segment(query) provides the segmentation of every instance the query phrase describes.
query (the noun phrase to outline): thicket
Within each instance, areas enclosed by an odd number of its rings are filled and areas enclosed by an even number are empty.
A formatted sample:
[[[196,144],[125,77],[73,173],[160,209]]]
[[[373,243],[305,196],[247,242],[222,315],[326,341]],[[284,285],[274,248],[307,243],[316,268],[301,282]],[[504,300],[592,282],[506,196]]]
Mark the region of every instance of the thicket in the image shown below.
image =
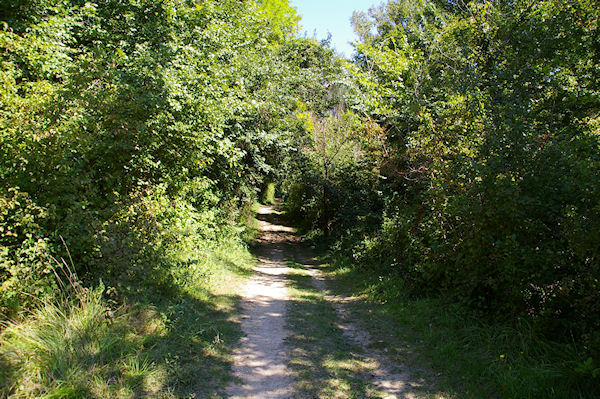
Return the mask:
[[[246,272],[252,262],[242,240],[251,231],[243,226],[262,190],[270,198],[282,155],[291,151],[292,138],[302,133],[303,120],[296,115],[314,104],[327,104],[326,74],[303,61],[315,52],[332,71],[340,61],[314,39],[296,38],[298,16],[285,0],[244,1],[140,0],[20,0],[0,2],[0,315],[0,395],[24,397],[129,397],[141,394],[163,397],[204,392],[198,384],[225,380],[227,348],[210,346],[231,328],[225,312],[234,312],[234,302],[213,294],[225,278],[233,288],[232,278]],[[189,357],[184,365],[178,359],[183,345]],[[139,316],[151,310],[152,318]]]
[[[334,248],[350,257],[359,267],[395,276],[413,295],[435,295],[470,306],[485,315],[510,321],[522,318],[532,322],[536,333],[556,341],[576,343],[580,354],[571,364],[582,380],[600,377],[600,94],[597,83],[600,76],[599,12],[593,1],[431,1],[395,0],[353,16],[355,30],[360,37],[353,62],[346,67],[352,85],[337,102],[338,109],[323,117],[315,115],[307,130],[312,136],[301,165],[288,181],[288,209],[314,233],[333,237]]]
[[[168,286],[168,270],[178,249],[216,239],[223,225],[238,222],[274,173],[273,166],[286,146],[300,97],[315,95],[303,92],[320,85],[318,74],[300,77],[294,74],[303,52],[320,45],[308,39],[293,39],[298,18],[287,2],[189,1],[112,1],[92,2],[59,0],[3,2],[1,13],[0,52],[2,90],[0,94],[0,227],[1,279],[0,312],[11,317],[34,302],[55,292],[54,259],[69,258],[83,281],[105,280],[123,292],[143,281],[154,288]]]
[[[329,237],[338,251],[350,257],[360,267],[390,276],[415,295],[431,294],[464,304],[494,318],[524,319],[551,340],[574,342],[581,352],[571,365],[582,379],[600,377],[600,97],[599,12],[593,0],[444,1],[394,0],[353,17],[360,40],[352,63],[339,59],[325,42],[296,37],[298,16],[285,0],[242,1],[144,0],[17,0],[0,3],[0,315],[1,319],[31,320],[31,337],[42,320],[56,320],[54,310],[29,312],[60,297],[67,264],[89,290],[78,307],[64,312],[60,322],[68,325],[69,315],[104,313],[110,303],[171,301],[189,290],[201,291],[209,263],[228,245],[241,249],[239,225],[260,193],[271,201],[275,180],[286,198],[286,209],[317,237]],[[19,323],[9,326],[0,346],[35,354],[15,341]],[[107,337],[125,338],[130,331],[121,317]],[[0,357],[16,373],[19,366],[7,350]],[[100,298],[93,287],[101,280],[108,287]],[[1,392],[14,392],[16,385],[4,385]],[[208,254],[198,269],[197,254]],[[112,320],[99,320],[99,332]],[[136,351],[120,343],[125,354]]]

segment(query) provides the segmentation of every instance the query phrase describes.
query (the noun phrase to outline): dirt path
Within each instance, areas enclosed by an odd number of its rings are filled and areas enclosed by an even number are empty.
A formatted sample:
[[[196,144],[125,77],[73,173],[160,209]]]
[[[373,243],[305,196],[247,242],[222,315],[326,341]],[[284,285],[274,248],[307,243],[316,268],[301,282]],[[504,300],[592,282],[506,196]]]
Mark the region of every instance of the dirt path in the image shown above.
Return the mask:
[[[369,354],[365,359],[367,363],[373,371],[371,384],[378,391],[384,394],[383,398],[388,399],[412,399],[416,398],[411,389],[420,385],[410,379],[410,371],[405,365],[397,364],[392,366],[384,356],[368,349],[373,345],[374,341],[368,332],[357,327],[356,323],[352,319],[347,316],[349,312],[345,305],[349,299],[332,293],[327,289],[325,276],[318,270],[305,265],[307,271],[312,278],[312,283],[315,288],[325,294],[325,299],[333,306],[338,317],[338,322],[337,327],[342,330],[345,338],[354,344],[362,348],[364,352]],[[300,256],[302,260],[303,255]]]
[[[242,295],[242,311],[241,328],[245,335],[239,348],[234,351],[234,365],[233,370],[238,382],[229,386],[226,393],[227,397],[239,399],[246,398],[284,399],[302,396],[297,390],[293,374],[288,368],[290,354],[294,349],[286,345],[286,338],[291,334],[286,329],[287,308],[291,300],[287,289],[286,276],[292,272],[285,260],[293,257],[303,263],[303,267],[310,276],[315,289],[324,293],[327,302],[331,303],[335,310],[338,328],[343,330],[344,340],[362,348],[363,360],[370,365],[372,371],[370,385],[385,398],[411,398],[408,369],[399,370],[398,365],[390,365],[385,356],[371,353],[368,348],[372,340],[368,333],[359,329],[353,321],[348,319],[344,303],[346,299],[334,295],[328,292],[324,276],[317,270],[311,267],[309,261],[302,262],[304,258],[310,258],[303,249],[295,243],[298,239],[291,228],[280,225],[278,219],[278,212],[272,207],[262,207],[258,215],[262,231],[258,248],[259,265],[254,269],[255,274],[246,285]]]
[[[234,352],[234,374],[242,383],[230,385],[227,391],[228,396],[232,398],[254,398],[277,399],[291,398],[293,391],[293,380],[287,366],[287,350],[284,341],[288,333],[285,328],[286,302],[290,301],[286,288],[285,275],[289,272],[285,260],[286,245],[292,237],[293,229],[270,222],[276,213],[272,207],[264,207],[259,210],[259,216],[262,232],[258,249],[259,265],[254,268],[255,274],[246,285],[242,297],[242,330],[245,336],[241,341],[241,347]]]

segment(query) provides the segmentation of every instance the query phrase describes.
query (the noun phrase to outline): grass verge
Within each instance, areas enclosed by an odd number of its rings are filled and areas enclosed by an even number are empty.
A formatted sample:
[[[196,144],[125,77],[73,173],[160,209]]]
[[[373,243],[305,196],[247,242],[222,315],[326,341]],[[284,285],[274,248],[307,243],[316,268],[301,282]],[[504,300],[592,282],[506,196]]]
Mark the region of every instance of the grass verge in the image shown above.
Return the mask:
[[[522,320],[511,323],[494,323],[458,305],[446,302],[442,299],[416,299],[407,297],[403,292],[401,277],[379,276],[371,270],[359,270],[344,258],[331,257],[324,270],[331,278],[332,290],[361,298],[350,305],[353,316],[371,335],[384,337],[391,356],[399,361],[409,361],[435,374],[436,384],[445,397],[458,398],[597,398],[600,393],[591,381],[587,382],[578,377],[575,368],[575,361],[578,357],[576,346],[553,343],[541,338],[531,325]]]
[[[104,289],[86,290],[80,289],[68,299],[42,306],[23,321],[7,323],[0,336],[0,396],[11,398],[218,398],[230,379],[231,349],[242,335],[236,319],[239,309],[237,292],[244,281],[251,273],[254,259],[236,232],[181,256],[180,262],[171,267],[171,287],[160,295],[149,294],[134,298],[116,308],[108,305]]]

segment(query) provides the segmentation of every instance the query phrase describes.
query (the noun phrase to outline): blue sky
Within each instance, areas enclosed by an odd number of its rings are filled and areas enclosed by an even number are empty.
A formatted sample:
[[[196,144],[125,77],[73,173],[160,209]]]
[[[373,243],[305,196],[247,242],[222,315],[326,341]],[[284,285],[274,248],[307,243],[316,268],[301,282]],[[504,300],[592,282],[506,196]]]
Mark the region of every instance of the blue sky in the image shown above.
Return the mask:
[[[306,31],[311,38],[316,29],[317,39],[321,39],[326,38],[329,31],[332,35],[332,44],[340,53],[344,53],[345,57],[350,57],[353,51],[352,47],[348,42],[358,39],[353,32],[350,21],[353,10],[368,10],[372,5],[381,3],[381,0],[290,0],[290,4],[297,8],[298,12],[302,17],[301,26],[302,24],[302,34]]]

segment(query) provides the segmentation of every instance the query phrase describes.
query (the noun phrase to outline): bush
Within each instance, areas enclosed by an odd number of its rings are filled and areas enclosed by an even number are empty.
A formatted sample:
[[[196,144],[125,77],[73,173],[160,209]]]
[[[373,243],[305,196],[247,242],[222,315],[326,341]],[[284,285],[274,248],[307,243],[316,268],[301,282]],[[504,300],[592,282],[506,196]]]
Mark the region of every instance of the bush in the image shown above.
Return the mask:
[[[0,194],[0,317],[14,316],[17,312],[25,308],[37,305],[40,300],[48,299],[54,294],[57,288],[55,281],[54,270],[55,263],[51,256],[52,245],[47,237],[43,237],[44,231],[42,227],[47,215],[46,210],[36,205],[27,193],[21,192],[17,189],[11,188],[4,195]]]

